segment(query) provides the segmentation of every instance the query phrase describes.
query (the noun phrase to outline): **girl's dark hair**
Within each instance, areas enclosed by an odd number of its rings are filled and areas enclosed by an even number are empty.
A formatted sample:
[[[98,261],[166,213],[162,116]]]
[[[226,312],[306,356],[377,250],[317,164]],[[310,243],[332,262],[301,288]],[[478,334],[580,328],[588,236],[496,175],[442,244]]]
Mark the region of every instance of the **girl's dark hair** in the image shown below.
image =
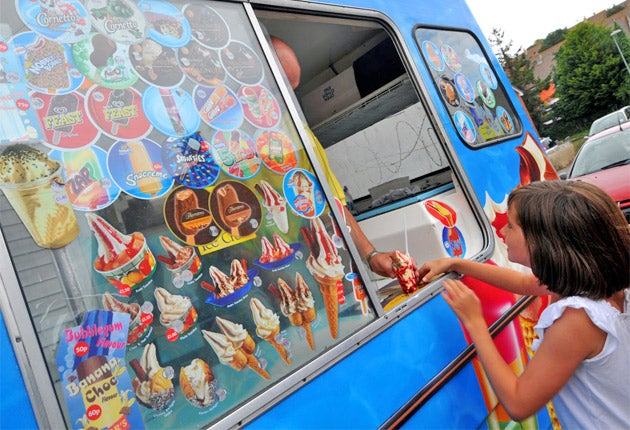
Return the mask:
[[[606,298],[630,286],[630,227],[623,214],[613,199],[600,188],[582,181],[564,181],[556,180],[536,182],[513,190],[508,199],[508,206],[514,209],[526,240],[533,274],[552,291],[563,296],[582,296],[597,300]]]

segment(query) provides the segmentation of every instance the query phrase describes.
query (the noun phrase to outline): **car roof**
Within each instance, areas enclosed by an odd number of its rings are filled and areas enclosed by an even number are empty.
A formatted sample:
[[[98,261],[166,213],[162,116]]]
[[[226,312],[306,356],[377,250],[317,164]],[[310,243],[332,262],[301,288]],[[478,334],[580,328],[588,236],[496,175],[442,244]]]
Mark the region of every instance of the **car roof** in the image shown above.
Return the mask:
[[[616,124],[597,133],[593,135],[588,137],[585,143],[588,142],[599,139],[600,138],[612,134],[622,131],[629,130],[630,128],[630,121],[628,121],[620,124]]]
[[[626,122],[630,119],[628,111],[630,110],[630,105],[622,108],[608,114],[593,121],[589,130],[589,135],[593,135],[606,129],[616,126],[620,123]]]

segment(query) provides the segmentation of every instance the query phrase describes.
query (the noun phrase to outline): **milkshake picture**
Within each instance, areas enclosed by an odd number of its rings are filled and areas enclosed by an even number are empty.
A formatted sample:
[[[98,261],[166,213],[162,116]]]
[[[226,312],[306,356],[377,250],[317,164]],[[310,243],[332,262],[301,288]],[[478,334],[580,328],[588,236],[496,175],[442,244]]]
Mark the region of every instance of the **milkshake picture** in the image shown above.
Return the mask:
[[[37,244],[44,248],[59,248],[65,246],[78,236],[79,230],[76,218],[71,206],[62,178],[62,167],[60,163],[49,158],[46,154],[27,145],[17,144],[6,147],[0,155],[0,187]]]

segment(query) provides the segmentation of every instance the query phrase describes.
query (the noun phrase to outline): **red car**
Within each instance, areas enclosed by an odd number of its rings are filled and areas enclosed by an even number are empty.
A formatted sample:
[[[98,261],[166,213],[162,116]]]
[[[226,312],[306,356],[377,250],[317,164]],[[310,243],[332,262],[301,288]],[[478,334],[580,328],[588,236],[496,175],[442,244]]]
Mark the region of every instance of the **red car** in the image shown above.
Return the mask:
[[[589,137],[578,152],[567,175],[567,179],[574,180],[582,180],[594,184],[604,190],[617,202],[630,224],[630,121],[620,125],[609,128]]]

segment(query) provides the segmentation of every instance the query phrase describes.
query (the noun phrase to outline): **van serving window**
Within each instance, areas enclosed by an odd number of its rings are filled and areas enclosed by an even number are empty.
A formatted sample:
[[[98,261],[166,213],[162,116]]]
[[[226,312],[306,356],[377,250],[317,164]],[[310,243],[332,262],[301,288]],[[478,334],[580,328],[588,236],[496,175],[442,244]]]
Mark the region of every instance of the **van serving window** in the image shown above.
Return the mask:
[[[415,30],[415,39],[422,53],[422,57],[461,140],[469,146],[476,148],[493,143],[506,137],[520,135],[522,127],[505,91],[478,42],[468,32],[421,27]]]

